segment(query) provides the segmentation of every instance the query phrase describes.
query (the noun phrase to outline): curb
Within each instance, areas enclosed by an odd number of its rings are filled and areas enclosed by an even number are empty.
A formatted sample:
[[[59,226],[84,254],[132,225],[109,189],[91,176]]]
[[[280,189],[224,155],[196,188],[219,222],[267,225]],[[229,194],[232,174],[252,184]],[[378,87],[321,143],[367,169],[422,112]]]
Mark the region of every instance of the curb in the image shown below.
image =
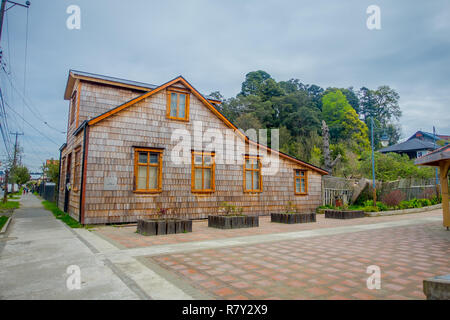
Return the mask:
[[[443,208],[442,207],[442,204],[436,204],[438,205],[428,206],[429,207],[416,208],[397,210],[386,211],[372,212],[365,212],[366,216],[370,217],[385,216],[397,215],[415,213],[425,212]]]
[[[0,234],[2,234],[6,233],[6,232],[11,220],[12,220],[12,217],[9,217],[7,221],[0,232]]]

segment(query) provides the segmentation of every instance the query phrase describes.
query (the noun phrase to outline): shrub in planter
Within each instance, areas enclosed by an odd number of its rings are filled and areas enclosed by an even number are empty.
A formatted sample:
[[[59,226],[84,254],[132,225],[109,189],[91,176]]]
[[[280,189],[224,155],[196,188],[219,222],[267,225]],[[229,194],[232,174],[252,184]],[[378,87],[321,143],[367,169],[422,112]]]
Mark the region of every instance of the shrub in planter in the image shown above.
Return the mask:
[[[221,215],[212,215],[208,216],[208,227],[218,228],[223,229],[229,229],[259,227],[259,216],[248,216],[242,214],[242,209],[224,202],[222,205],[221,211],[225,214]]]

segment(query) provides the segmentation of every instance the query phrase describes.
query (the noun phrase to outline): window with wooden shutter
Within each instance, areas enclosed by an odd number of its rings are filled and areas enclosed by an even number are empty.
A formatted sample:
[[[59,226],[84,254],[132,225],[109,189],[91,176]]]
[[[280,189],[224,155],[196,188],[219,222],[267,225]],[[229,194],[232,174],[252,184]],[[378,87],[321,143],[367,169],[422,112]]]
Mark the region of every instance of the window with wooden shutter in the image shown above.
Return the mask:
[[[157,149],[137,148],[135,150],[135,158],[134,181],[134,192],[151,193],[156,193],[162,191],[162,150]]]
[[[306,195],[308,192],[308,172],[305,170],[295,169],[297,170],[294,170],[294,190],[296,195]]]
[[[261,171],[262,173],[261,161],[260,157],[254,156],[245,156],[244,167],[244,192],[252,193],[257,192],[263,192],[262,181],[262,176]]]
[[[192,167],[191,184],[191,188],[192,192],[199,192],[210,193],[215,191],[215,154],[208,152],[196,152],[192,151]]]

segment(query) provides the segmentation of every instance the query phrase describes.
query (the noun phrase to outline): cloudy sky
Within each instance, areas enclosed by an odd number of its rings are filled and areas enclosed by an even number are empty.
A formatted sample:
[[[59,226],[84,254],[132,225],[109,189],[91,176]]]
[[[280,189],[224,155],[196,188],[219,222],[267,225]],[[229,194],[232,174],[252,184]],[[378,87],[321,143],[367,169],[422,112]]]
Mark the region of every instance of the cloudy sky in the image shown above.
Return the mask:
[[[404,115],[401,119],[403,137],[407,137],[420,129],[431,132],[434,125],[439,133],[450,134],[450,1],[377,1],[373,0],[335,1],[200,0],[170,1],[136,0],[130,1],[94,0],[33,0],[29,12],[29,25],[27,59],[25,53],[27,10],[17,6],[7,11],[1,41],[4,69],[0,71],[1,87],[7,106],[9,131],[19,131],[25,133],[18,138],[24,150],[23,163],[36,170],[46,158],[59,158],[58,147],[64,143],[67,123],[68,103],[62,99],[69,68],[156,84],[161,84],[181,74],[203,93],[219,91],[226,97],[236,96],[246,73],[256,70],[264,70],[277,80],[299,79],[304,83],[312,83],[325,87],[363,87],[375,88],[381,85],[389,85],[401,95],[400,105]],[[366,26],[367,15],[366,10],[369,5],[378,5],[381,10],[381,30],[369,30]],[[68,30],[66,8],[71,5],[78,5],[81,10],[81,30]],[[0,155],[5,158],[5,147],[0,139]],[[24,82],[26,105],[23,101]],[[24,79],[25,60],[27,65]]]

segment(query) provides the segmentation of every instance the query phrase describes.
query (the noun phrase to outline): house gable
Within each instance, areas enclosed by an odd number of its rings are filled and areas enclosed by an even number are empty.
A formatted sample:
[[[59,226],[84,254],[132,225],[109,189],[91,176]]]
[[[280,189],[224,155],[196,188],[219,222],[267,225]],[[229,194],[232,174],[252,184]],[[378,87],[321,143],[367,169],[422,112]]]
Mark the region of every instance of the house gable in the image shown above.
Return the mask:
[[[154,89],[132,99],[92,119],[87,122],[88,125],[94,125],[109,117],[118,113],[123,110],[160,92],[172,86],[177,86],[181,85],[186,88],[198,99],[229,128],[234,130],[233,131],[238,135],[247,143],[266,150],[270,153],[278,154],[279,156],[315,171],[323,175],[327,175],[329,173],[322,169],[300,160],[276,150],[255,142],[251,140],[245,135],[230,121],[217,110],[208,99],[207,99],[186,80],[181,76],[180,76]]]

